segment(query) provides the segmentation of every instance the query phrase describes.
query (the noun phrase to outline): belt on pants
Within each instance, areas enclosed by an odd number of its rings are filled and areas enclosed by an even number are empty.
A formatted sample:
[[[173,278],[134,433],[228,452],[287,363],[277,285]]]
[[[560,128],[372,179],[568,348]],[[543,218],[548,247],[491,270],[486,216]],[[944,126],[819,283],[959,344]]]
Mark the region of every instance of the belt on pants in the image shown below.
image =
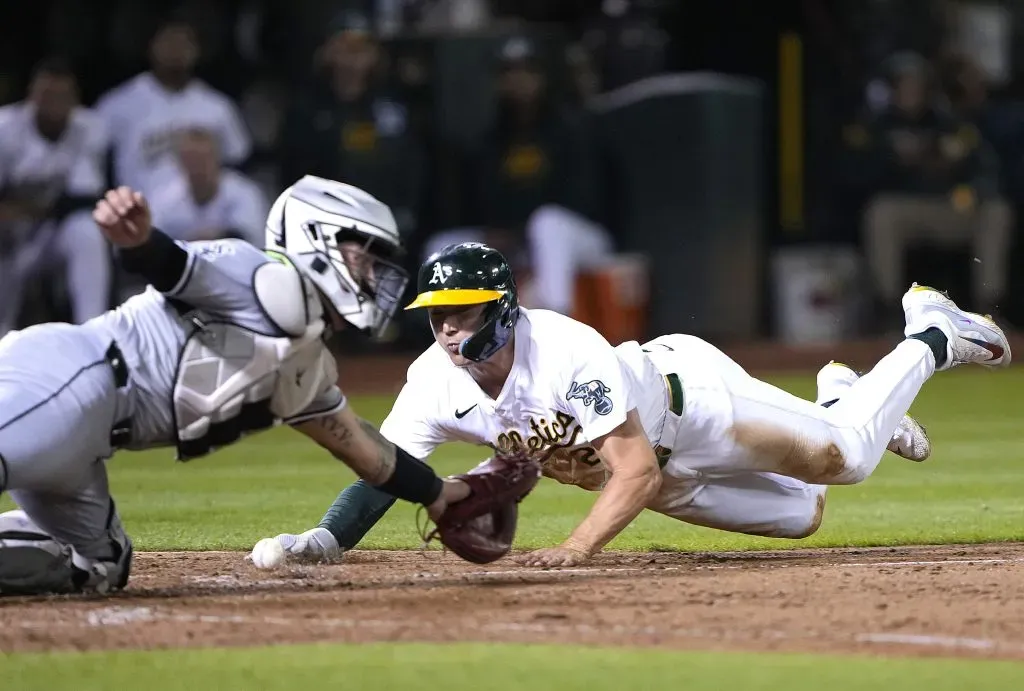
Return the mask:
[[[673,372],[664,376],[669,397],[669,412],[677,417],[681,418],[684,410],[685,400],[683,389],[679,376]],[[664,468],[668,460],[672,453],[671,449],[659,444],[654,450],[660,467]]]
[[[129,371],[128,366],[116,342],[112,342],[105,354],[105,358],[110,366],[114,376],[115,385],[118,390],[123,389],[127,386],[129,379]],[[116,449],[128,442],[130,438],[131,426],[131,420],[127,418],[117,422],[111,429],[110,438],[111,447]]]

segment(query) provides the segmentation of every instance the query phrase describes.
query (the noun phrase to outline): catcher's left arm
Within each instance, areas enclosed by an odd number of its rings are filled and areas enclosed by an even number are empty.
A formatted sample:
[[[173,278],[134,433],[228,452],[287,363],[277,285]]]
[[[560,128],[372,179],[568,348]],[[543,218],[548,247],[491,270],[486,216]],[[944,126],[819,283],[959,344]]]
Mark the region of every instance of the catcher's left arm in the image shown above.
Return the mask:
[[[393,496],[427,506],[429,516],[437,522],[437,529],[428,540],[437,537],[457,554],[472,561],[496,559],[492,551],[477,551],[474,540],[482,536],[497,536],[511,544],[509,525],[514,534],[514,523],[496,521],[481,532],[478,518],[490,516],[508,516],[508,510],[532,490],[541,475],[537,463],[518,458],[480,468],[475,472],[442,479],[428,466],[388,440],[371,424],[356,415],[346,407],[334,413],[296,424],[294,428],[308,436],[342,460],[368,483]]]
[[[598,552],[637,517],[660,490],[662,479],[659,464],[646,436],[636,410],[629,411],[624,422],[607,434],[595,440],[593,445],[611,472],[611,476],[586,518],[559,547],[536,550],[520,558],[521,563],[532,566],[572,566],[582,563]]]

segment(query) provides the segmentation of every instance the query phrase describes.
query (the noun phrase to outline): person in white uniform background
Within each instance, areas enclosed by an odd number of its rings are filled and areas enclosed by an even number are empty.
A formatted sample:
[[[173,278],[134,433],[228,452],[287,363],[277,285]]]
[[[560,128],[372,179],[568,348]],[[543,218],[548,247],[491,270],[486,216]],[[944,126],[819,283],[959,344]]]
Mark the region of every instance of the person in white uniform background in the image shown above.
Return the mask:
[[[178,147],[179,172],[176,177],[155,191],[151,199],[151,208],[155,224],[174,239],[188,242],[232,238],[242,239],[257,247],[261,247],[263,242],[263,225],[269,210],[269,204],[261,188],[252,180],[240,172],[222,167],[216,135],[210,130],[196,128],[187,130],[180,135]]]
[[[177,141],[181,132],[199,127],[215,132],[223,164],[234,167],[239,166],[249,157],[252,146],[250,134],[238,108],[229,97],[193,75],[200,56],[200,48],[195,28],[183,19],[172,16],[164,21],[157,30],[150,44],[151,69],[132,78],[103,95],[96,104],[96,110],[104,117],[111,131],[114,151],[114,184],[129,186],[149,196],[177,176]]]
[[[16,326],[29,282],[62,270],[66,272],[66,289],[72,321],[80,323],[107,311],[110,298],[111,258],[108,245],[96,231],[90,212],[105,189],[104,163],[108,140],[105,125],[94,112],[79,105],[77,79],[69,64],[58,58],[48,58],[35,68],[25,100],[0,107],[0,336]]]

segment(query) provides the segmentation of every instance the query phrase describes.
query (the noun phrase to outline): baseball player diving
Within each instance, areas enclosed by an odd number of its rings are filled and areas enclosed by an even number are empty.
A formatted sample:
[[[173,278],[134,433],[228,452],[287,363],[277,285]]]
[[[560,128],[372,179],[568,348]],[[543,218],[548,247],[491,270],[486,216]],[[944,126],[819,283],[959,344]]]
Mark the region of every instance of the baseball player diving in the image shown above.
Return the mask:
[[[113,310],[80,325],[52,323],[12,332],[0,341],[0,491],[7,491],[20,509],[0,514],[0,593],[107,592],[125,587],[129,576],[133,550],[109,491],[106,461],[116,450],[174,446],[181,462],[202,457],[249,434],[283,423],[294,427],[351,467],[363,480],[388,495],[424,505],[435,521],[450,505],[477,493],[473,481],[443,480],[411,453],[395,446],[349,408],[337,382],[337,363],[326,342],[337,329],[354,328],[377,335],[391,318],[409,277],[392,259],[402,249],[391,209],[359,188],[307,175],[278,196],[267,220],[268,250],[260,250],[241,240],[179,243],[152,226],[145,197],[127,187],[110,190],[94,209],[94,219],[105,237],[118,247],[124,267],[149,282],[147,290]]]
[[[937,290],[914,284],[903,297],[907,337],[863,376],[835,362],[819,371],[816,404],[752,377],[717,348],[694,336],[667,334],[642,345],[634,341],[613,347],[592,328],[556,312],[521,309],[508,262],[496,251],[482,244],[449,245],[427,260],[418,273],[418,296],[407,309],[426,308],[436,342],[408,368],[407,380],[380,431],[385,438],[422,460],[447,441],[473,442],[499,450],[517,446],[540,460],[544,476],[599,493],[589,513],[559,546],[526,553],[519,561],[531,566],[569,566],[583,563],[621,532],[645,508],[696,525],[761,536],[800,538],[813,534],[821,523],[828,486],[862,482],[873,472],[887,449],[916,462],[926,459],[931,447],[923,428],[906,414],[919,390],[934,373],[967,363],[998,368],[1009,365],[1012,353],[1002,330],[989,318],[964,311]],[[343,490],[318,526],[299,535],[276,536],[289,554],[321,560],[354,547],[394,501],[361,481]]]

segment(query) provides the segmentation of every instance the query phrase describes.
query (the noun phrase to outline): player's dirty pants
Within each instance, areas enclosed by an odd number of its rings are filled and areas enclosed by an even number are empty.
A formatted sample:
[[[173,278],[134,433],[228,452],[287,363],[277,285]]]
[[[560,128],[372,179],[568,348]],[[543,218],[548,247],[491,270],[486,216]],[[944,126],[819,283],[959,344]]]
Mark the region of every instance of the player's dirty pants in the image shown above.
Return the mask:
[[[835,404],[827,408],[797,397],[748,375],[740,366],[715,347],[693,336],[667,335],[645,345],[653,362],[663,374],[677,374],[682,384],[683,416],[668,414],[661,444],[673,450],[665,467],[663,490],[649,508],[690,523],[736,532],[773,537],[801,538],[814,533],[821,522],[827,485],[859,483],[868,477],[879,463],[894,431],[922,386],[934,371],[934,358],[928,346],[918,340],[906,340],[845,391]]]
[[[60,592],[119,588],[127,581],[131,559],[131,544],[124,532],[108,489],[105,461],[112,453],[111,434],[117,420],[124,419],[126,372],[115,348],[85,328],[59,324],[47,324],[8,334],[0,343],[0,491],[6,490],[23,512],[0,513],[0,592]]]

